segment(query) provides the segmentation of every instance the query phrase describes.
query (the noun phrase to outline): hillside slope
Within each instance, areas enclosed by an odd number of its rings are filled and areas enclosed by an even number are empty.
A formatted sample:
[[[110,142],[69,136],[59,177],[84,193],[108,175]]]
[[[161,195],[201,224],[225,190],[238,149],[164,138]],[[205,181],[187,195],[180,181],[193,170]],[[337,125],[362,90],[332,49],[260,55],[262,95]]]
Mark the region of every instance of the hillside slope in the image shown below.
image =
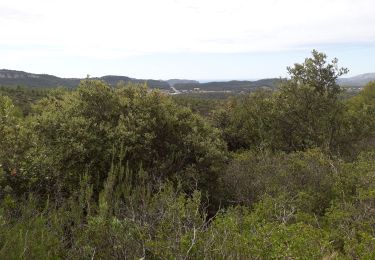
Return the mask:
[[[367,84],[371,81],[375,81],[375,73],[367,73],[365,74],[361,74],[353,77],[347,78],[343,78],[338,80],[338,83],[343,86],[363,86]]]
[[[22,71],[10,70],[2,69],[0,72],[0,85],[7,86],[21,86],[32,87],[45,88],[61,86],[72,88],[77,87],[79,83],[83,78],[61,78],[56,76],[45,74],[35,74]],[[134,79],[129,77],[123,76],[117,76],[110,75],[92,79],[99,79],[104,81],[113,86],[117,85],[121,81],[126,83],[130,82],[143,84],[146,83],[151,88],[156,88],[160,89],[169,90],[170,88],[168,82],[159,80],[152,80]]]

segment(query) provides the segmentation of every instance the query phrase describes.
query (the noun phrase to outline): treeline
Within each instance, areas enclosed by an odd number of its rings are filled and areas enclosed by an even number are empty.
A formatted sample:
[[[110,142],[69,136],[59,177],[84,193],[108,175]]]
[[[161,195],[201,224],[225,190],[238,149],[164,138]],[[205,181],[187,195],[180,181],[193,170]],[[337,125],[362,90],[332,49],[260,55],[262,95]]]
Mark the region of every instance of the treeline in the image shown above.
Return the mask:
[[[0,103],[0,259],[9,259],[277,259],[281,258],[316,259],[373,259],[375,255],[375,83],[370,83],[356,96],[344,99],[342,90],[335,81],[348,70],[337,67],[337,60],[328,63],[324,54],[313,51],[312,57],[287,69],[291,78],[283,81],[277,91],[261,91],[224,100],[212,100],[208,103],[190,98],[173,98],[134,84],[112,87],[101,81],[87,79],[82,81],[76,90],[57,89],[46,92],[31,92],[25,89],[9,90],[1,88]]]
[[[281,79],[275,78],[268,79],[264,79],[253,81],[233,81],[215,82],[201,83],[197,82],[191,83],[177,83],[173,86],[178,90],[193,91],[197,88],[204,91],[229,91],[235,93],[245,92],[246,93],[254,91],[258,89],[267,89],[272,90],[276,89],[277,85],[280,83]]]

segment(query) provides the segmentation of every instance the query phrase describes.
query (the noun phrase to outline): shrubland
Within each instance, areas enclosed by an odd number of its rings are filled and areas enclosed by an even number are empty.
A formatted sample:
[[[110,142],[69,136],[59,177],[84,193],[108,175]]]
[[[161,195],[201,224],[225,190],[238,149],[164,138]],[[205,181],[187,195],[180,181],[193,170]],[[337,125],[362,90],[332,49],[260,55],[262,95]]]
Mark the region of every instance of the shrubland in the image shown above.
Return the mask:
[[[205,104],[200,100],[172,98],[145,86],[131,84],[112,87],[101,81],[86,79],[74,90],[57,89],[37,94],[20,89],[1,92],[0,101],[0,259],[242,259],[373,259],[375,249],[375,83],[370,83],[357,95],[347,98],[335,81],[348,70],[338,67],[336,59],[329,63],[325,54],[313,50],[312,57],[287,69],[291,77],[283,82],[276,91],[259,91]],[[30,102],[23,102],[30,95]]]

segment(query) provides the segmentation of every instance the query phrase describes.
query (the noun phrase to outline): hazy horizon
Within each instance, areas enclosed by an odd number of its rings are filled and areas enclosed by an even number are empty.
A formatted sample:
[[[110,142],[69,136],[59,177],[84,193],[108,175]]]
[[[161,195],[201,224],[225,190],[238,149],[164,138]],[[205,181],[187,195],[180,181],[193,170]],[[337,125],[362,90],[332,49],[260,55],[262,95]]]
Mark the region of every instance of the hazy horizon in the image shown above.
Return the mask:
[[[112,75],[122,75],[138,78],[162,79],[181,78],[201,80],[206,79],[256,79],[286,76],[286,67],[302,61],[309,56],[312,49],[324,52],[331,58],[338,57],[339,65],[350,68],[349,76],[375,71],[373,63],[375,59],[375,17],[373,13],[375,2],[371,0],[318,0],[312,1],[284,0],[257,0],[253,1],[235,0],[230,2],[221,0],[167,0],[153,1],[149,0],[127,1],[72,1],[57,2],[38,0],[4,0],[0,5],[0,23],[2,30],[2,36],[0,40],[0,67],[36,73],[43,73],[66,77],[84,77],[88,74],[93,76]]]
[[[259,78],[213,78],[209,79],[185,78],[157,78],[145,77],[141,78],[133,77],[132,75],[122,74],[110,74],[96,75],[92,75],[88,74],[76,77],[66,76],[61,76],[57,74],[41,73],[37,73],[32,71],[18,70],[12,70],[15,71],[21,71],[26,73],[37,74],[44,74],[58,77],[63,78],[76,78],[80,79],[85,78],[88,76],[91,78],[98,78],[108,76],[122,76],[131,78],[135,79],[150,80],[159,80],[163,81],[172,80],[192,80],[197,81],[200,83],[218,82],[241,81],[255,81],[264,79],[279,78],[283,78],[279,76],[274,76]],[[340,77],[338,78],[349,78],[362,75],[365,74],[375,74],[375,72],[367,72],[363,73],[354,75],[347,75],[347,74]],[[0,68],[0,70],[11,70],[13,69],[5,68]],[[287,76],[283,77],[287,79]]]

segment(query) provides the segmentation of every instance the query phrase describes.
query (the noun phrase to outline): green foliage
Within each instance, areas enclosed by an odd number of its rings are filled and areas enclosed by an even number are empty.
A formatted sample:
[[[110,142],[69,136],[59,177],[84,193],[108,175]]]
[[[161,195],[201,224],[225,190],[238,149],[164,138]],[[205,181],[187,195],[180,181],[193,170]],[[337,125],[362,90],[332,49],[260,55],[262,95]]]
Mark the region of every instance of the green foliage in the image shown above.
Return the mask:
[[[337,190],[340,195],[332,204],[325,217],[325,221],[337,248],[339,250],[352,258],[370,259],[374,257],[374,243],[375,231],[374,233],[375,219],[374,215],[375,209],[374,199],[375,185],[375,152],[362,153],[357,162],[351,163],[346,163],[342,166],[343,171],[337,184]]]
[[[214,237],[219,237],[215,242],[215,250],[212,251],[210,258],[221,259],[251,259],[255,258],[268,259],[290,258],[307,259],[319,259],[330,256],[333,251],[330,245],[328,234],[323,230],[304,223],[296,223],[288,225],[278,223],[277,221],[267,221],[258,215],[260,210],[265,206],[262,203],[255,209],[254,214],[243,208],[236,208],[228,210],[228,212],[217,217],[211,227]]]
[[[274,145],[273,142],[275,131],[273,123],[274,111],[274,106],[273,97],[271,92],[260,91],[237,99],[230,100],[225,108],[215,111],[214,118],[216,126],[222,129],[224,138],[227,141],[229,150],[247,149],[251,148],[262,149]]]
[[[337,78],[348,71],[337,67],[337,60],[327,63],[325,54],[313,51],[313,57],[288,69],[291,78],[283,83],[276,92],[260,91],[223,101],[178,97],[173,98],[139,85],[118,86],[114,88],[101,81],[86,79],[75,90],[59,89],[43,92],[21,89],[0,89],[0,202],[0,259],[295,259],[373,259],[375,248],[375,83],[370,83],[354,97],[343,99],[340,87],[336,83]]]
[[[15,106],[21,110],[23,115],[26,116],[30,114],[32,110],[32,105],[34,104],[41,99],[47,96],[50,91],[50,90],[45,89],[31,88],[19,87],[21,86],[13,87],[5,87],[1,86],[0,89],[0,94],[10,97]]]
[[[315,147],[319,147],[327,151],[336,152],[339,148],[340,144],[337,139],[341,136],[339,134],[342,127],[343,107],[336,97],[331,97],[330,95],[322,96],[320,92],[317,92],[313,86],[307,85],[290,86],[288,82],[280,91],[277,95],[275,100],[277,112],[275,119],[276,123],[274,127],[279,129],[282,143],[281,149],[288,151],[297,151]]]
[[[24,122],[20,116],[19,111],[13,104],[9,97],[0,95],[0,198],[5,194],[13,191],[19,194],[24,190],[23,181],[25,178],[24,174],[25,168],[25,162],[26,152],[30,144],[30,140],[28,131],[24,126]]]
[[[192,95],[176,95],[172,97],[174,98],[173,99],[178,105],[183,106],[190,108],[193,112],[209,118],[214,110],[221,106],[224,102],[221,102],[218,98],[212,99],[203,96],[197,95],[196,96]]]
[[[313,57],[305,59],[304,63],[300,64],[296,63],[293,67],[288,67],[287,70],[291,77],[289,84],[294,85],[294,87],[302,86],[306,85],[311,87],[317,92],[321,95],[330,97],[331,98],[335,98],[341,91],[340,87],[337,83],[337,79],[341,76],[348,73],[350,71],[346,68],[339,68],[337,58],[333,59],[332,62],[327,64],[327,55],[314,50],[313,49],[312,54]]]
[[[346,131],[347,123],[344,119],[345,115],[345,107],[339,98],[341,91],[340,87],[336,82],[337,78],[346,73],[346,69],[337,67],[337,59],[327,64],[325,54],[312,51],[313,58],[307,58],[303,64],[295,64],[293,68],[288,68],[290,79],[282,82],[277,92],[260,92],[251,94],[243,99],[243,97],[230,101],[225,110],[217,113],[215,117],[216,125],[222,129],[224,137],[230,149],[234,151],[241,149],[261,149],[282,150],[287,152],[304,150],[318,147],[328,152],[337,154],[347,147]]]
[[[2,203],[0,211],[0,259],[60,259],[62,255],[61,241],[57,233],[49,228],[48,218],[49,218],[46,211],[39,211],[33,199],[28,200],[23,203],[16,205],[12,205],[7,197]]]
[[[363,90],[357,95],[346,101],[347,111],[345,118],[345,132],[344,137],[350,145],[350,152],[355,155],[361,152],[361,151],[370,149],[374,146],[375,138],[375,82],[371,82],[365,86]]]
[[[276,196],[279,194],[287,194],[289,198],[295,202],[295,207],[306,213],[322,215],[326,208],[330,206],[330,202],[335,194],[334,185],[337,176],[335,163],[318,150],[310,150],[305,152],[300,152],[289,154],[282,153],[276,154],[247,152],[237,155],[228,168],[226,173],[223,177],[222,182],[229,195],[230,200],[237,204],[246,205],[250,207],[255,203],[259,201],[265,196]]]
[[[41,172],[45,177],[54,191],[59,191],[66,187],[70,190],[78,184],[79,177],[86,171],[92,173],[93,182],[100,186],[110,168],[113,153],[121,149],[125,151],[123,161],[128,163],[131,169],[136,170],[141,166],[145,170],[153,174],[149,179],[155,181],[165,179],[181,180],[187,188],[197,185],[202,188],[209,181],[214,181],[223,161],[225,153],[225,146],[219,137],[219,133],[211,127],[200,117],[194,114],[188,109],[179,107],[168,97],[158,92],[150,92],[144,87],[136,86],[120,87],[115,89],[110,87],[103,82],[91,80],[84,80],[76,91],[68,92],[42,100],[36,108],[37,113],[32,119],[32,128],[37,137],[37,142],[33,152],[39,154],[32,162],[40,168],[46,169]]]

